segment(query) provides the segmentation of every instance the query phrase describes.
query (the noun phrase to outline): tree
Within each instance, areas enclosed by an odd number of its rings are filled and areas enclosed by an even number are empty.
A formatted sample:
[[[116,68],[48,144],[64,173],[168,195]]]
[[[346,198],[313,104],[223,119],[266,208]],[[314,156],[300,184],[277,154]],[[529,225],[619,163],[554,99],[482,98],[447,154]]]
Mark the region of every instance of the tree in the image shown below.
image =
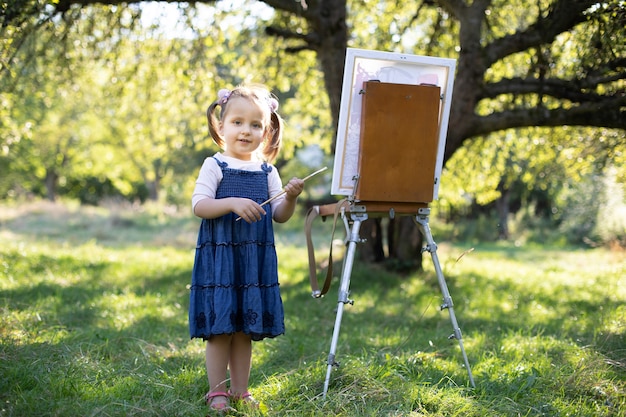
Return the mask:
[[[400,16],[395,27],[416,28],[410,24],[430,24],[431,35],[426,48],[410,52],[425,53],[433,52],[451,56],[458,50],[458,64],[445,155],[446,161],[466,143],[497,131],[534,126],[557,127],[567,125],[626,128],[626,49],[624,45],[626,20],[626,4],[622,1],[603,2],[566,0],[527,2],[477,0],[470,3],[461,0],[442,0],[395,4],[397,8],[413,7],[415,12],[408,18],[402,13],[378,13],[383,16]],[[309,2],[309,11],[302,13],[312,28],[306,37],[288,30],[270,32],[305,40],[307,46],[323,54],[329,52],[318,50],[320,36],[340,41],[343,37],[330,30],[343,25],[328,26],[326,31],[320,30],[318,24],[325,21],[312,16],[336,16],[340,14],[327,11],[330,2]],[[373,227],[368,237],[373,237],[370,248],[375,259],[381,259],[380,224],[370,223]],[[395,230],[404,233],[403,241],[396,242],[395,248],[405,247],[407,241],[416,242],[415,233],[409,233],[413,223],[401,218],[401,226]],[[328,72],[338,74],[323,58],[319,60],[325,72],[330,94],[339,94],[338,82],[329,82]],[[452,49],[441,42],[444,33],[458,33],[458,39]],[[398,258],[417,256],[418,247],[398,252]],[[372,39],[368,38],[366,43],[358,38],[351,41],[351,45],[372,47]],[[506,198],[506,179],[497,183]],[[343,54],[337,49],[335,65],[343,61]],[[388,25],[390,38],[401,32]],[[274,1],[273,7],[287,7],[287,2]],[[501,200],[501,212],[507,212],[506,200]],[[362,2],[370,7],[380,6],[380,2]],[[585,52],[577,53],[571,60],[571,50]],[[384,49],[395,49],[389,42]],[[401,36],[395,46],[399,48]]]
[[[625,105],[626,47],[623,41],[626,34],[626,5],[620,0],[599,3],[595,0],[539,0],[535,3],[499,0],[476,0],[471,3],[461,0],[431,0],[412,3],[415,13],[409,20],[420,23],[420,13],[436,11],[436,17],[431,21],[434,37],[445,31],[457,33],[458,64],[446,151],[446,160],[469,139],[503,129],[530,126],[582,125],[626,129]],[[307,49],[315,51],[325,79],[334,121],[338,115],[345,50],[348,45],[363,46],[372,45],[371,39],[349,39],[347,4],[344,0],[266,0],[262,2],[294,18],[280,26],[268,26],[267,33],[294,40],[294,45],[287,48],[291,53]],[[3,11],[4,32],[10,35],[20,31],[6,29],[11,26],[21,27],[24,21],[40,11],[34,5],[18,6],[15,0],[9,2]],[[71,7],[99,3],[112,5],[142,2],[115,0],[50,0],[43,7],[45,20],[56,13],[67,13]],[[587,46],[576,62],[563,62],[559,59],[561,48],[568,45]],[[520,53],[528,53],[528,62],[507,76],[492,69],[505,66]],[[499,109],[488,108],[488,113],[481,114],[483,101],[495,100],[500,103]],[[437,39],[433,37],[429,42],[436,43]],[[362,2],[371,6],[376,2]],[[513,15],[518,21],[510,21]]]
[[[537,0],[531,3],[519,0],[428,0],[409,2],[322,0],[263,0],[279,13],[276,21],[265,29],[268,34],[286,39],[288,52],[314,51],[323,73],[333,119],[333,127],[337,125],[345,51],[347,46],[381,49],[454,57],[458,60],[445,156],[446,161],[464,146],[493,132],[532,126],[559,127],[565,125],[626,129],[626,36],[626,6],[623,0]],[[130,3],[122,0],[50,0],[40,8],[34,0],[21,8],[12,0],[3,10],[3,32],[15,35],[58,13],[65,13],[73,8],[96,3],[115,5]],[[405,35],[418,33],[422,42],[405,51]],[[2,52],[3,63],[10,62],[10,47]],[[363,31],[365,26],[368,37],[349,36]],[[403,253],[415,254],[418,248]],[[360,12],[368,8],[368,15]]]
[[[284,53],[275,49],[276,43],[249,42],[263,37],[249,19],[245,27],[229,23],[227,11],[214,10],[203,16],[214,20],[205,28],[193,28],[179,37],[139,20],[141,9],[96,5],[82,8],[75,7],[63,14],[63,19],[49,19],[13,58],[12,68],[20,70],[3,78],[0,106],[11,126],[3,126],[0,135],[6,142],[2,148],[9,173],[21,175],[3,176],[3,187],[9,191],[27,178],[50,185],[48,195],[54,199],[57,189],[71,197],[89,197],[91,203],[103,198],[98,192],[98,184],[127,198],[165,198],[170,202],[188,201],[191,167],[199,167],[213,143],[207,135],[205,110],[219,88],[233,86],[254,76],[256,81],[273,85],[288,115],[295,96],[305,96],[297,113],[305,108],[304,116],[286,126],[288,136],[282,154],[287,160],[302,143],[315,137],[317,129],[330,123],[317,116],[325,105],[315,93],[324,89],[310,82],[320,78],[312,71],[302,72],[294,63],[315,66],[313,53],[283,57]],[[54,140],[64,133],[73,131],[72,146],[56,146],[65,143]],[[193,10],[186,10],[186,18],[194,20]],[[29,185],[25,188],[42,195],[41,190]],[[20,132],[20,126],[31,126],[28,132]],[[43,164],[49,168],[50,176],[39,167]],[[310,90],[298,91],[297,86],[308,86]],[[281,76],[273,69],[283,67]],[[64,67],[63,72],[49,70]],[[80,149],[80,159],[74,155]]]
[[[12,176],[12,181],[19,181],[27,185],[38,181],[40,192],[52,201],[56,199],[60,184],[71,170],[82,175],[88,159],[89,148],[97,145],[100,139],[96,133],[103,127],[89,110],[98,99],[89,88],[96,68],[86,59],[81,48],[66,48],[67,44],[75,44],[77,36],[85,36],[78,24],[73,31],[54,30],[26,39],[27,47],[34,52],[30,58],[32,65],[21,66],[17,72],[19,80],[1,93],[6,98],[2,104],[11,123],[25,122],[22,134],[4,136],[6,150],[10,148],[15,156],[7,159],[10,171],[20,173],[20,178]],[[90,136],[90,142],[81,139]],[[68,42],[59,42],[63,38]],[[5,106],[10,101],[12,106]],[[92,127],[94,132],[87,132]]]

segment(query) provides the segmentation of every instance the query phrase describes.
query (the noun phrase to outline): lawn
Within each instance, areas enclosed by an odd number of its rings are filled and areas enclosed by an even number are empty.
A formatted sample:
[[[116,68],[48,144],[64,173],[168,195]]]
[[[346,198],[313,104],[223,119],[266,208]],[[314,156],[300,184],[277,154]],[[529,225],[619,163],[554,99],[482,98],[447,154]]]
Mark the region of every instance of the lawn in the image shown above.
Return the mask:
[[[262,403],[261,414],[276,416],[626,416],[626,401],[626,252],[617,250],[439,242],[438,254],[454,303],[476,385],[471,388],[458,343],[447,338],[453,332],[447,310],[440,311],[441,295],[430,259],[425,257],[425,272],[406,276],[396,275],[376,266],[355,264],[350,295],[355,304],[345,307],[336,358],[340,365],[332,371],[328,396],[321,398],[337,303],[338,278],[325,298],[313,299],[310,294],[302,218],[298,218],[277,228],[281,286],[286,313],[286,335],[254,344],[251,391]],[[19,206],[0,206],[0,416],[204,416],[208,411],[201,398],[207,389],[203,342],[187,337],[187,305],[197,222],[192,216],[166,207],[81,207],[70,204],[31,203]],[[315,239],[321,259],[330,236],[327,223],[317,226]]]

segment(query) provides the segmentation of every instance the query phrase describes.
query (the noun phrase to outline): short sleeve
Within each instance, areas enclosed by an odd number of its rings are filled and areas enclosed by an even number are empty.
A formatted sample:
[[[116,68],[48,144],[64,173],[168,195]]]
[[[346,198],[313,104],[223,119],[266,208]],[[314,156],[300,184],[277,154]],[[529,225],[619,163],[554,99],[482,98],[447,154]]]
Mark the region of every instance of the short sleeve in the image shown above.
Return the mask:
[[[268,181],[269,197],[271,198],[283,191],[283,186],[282,181],[278,172],[275,166],[272,166],[272,170],[268,175]],[[275,209],[285,198],[284,194],[271,202],[272,211],[275,211]]]
[[[216,194],[217,188],[222,178],[222,172],[213,156],[205,159],[199,173],[192,197],[192,211],[198,202],[206,198],[215,198]]]

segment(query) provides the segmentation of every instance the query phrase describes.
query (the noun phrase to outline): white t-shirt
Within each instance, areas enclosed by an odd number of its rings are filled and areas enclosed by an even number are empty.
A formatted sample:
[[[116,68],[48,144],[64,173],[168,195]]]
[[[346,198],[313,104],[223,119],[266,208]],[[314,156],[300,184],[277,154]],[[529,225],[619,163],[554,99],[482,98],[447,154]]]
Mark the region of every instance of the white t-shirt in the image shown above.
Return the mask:
[[[192,210],[198,202],[206,198],[215,198],[218,186],[223,177],[221,169],[213,157],[209,157],[204,160],[198,176],[192,198]],[[248,161],[244,161],[231,157],[225,156],[218,152],[214,156],[222,162],[226,162],[229,168],[250,171],[260,171],[263,161],[256,160]],[[268,176],[268,180],[269,198],[281,192],[283,188],[281,179],[277,169],[273,165],[267,164],[273,167]],[[277,198],[270,203],[273,211],[279,205],[285,197],[284,195]]]

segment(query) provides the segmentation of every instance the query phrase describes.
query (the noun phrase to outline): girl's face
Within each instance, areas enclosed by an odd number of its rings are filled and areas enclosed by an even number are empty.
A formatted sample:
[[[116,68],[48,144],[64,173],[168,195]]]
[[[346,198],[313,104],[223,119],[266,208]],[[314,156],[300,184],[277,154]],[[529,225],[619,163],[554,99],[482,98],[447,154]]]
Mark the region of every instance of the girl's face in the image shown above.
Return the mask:
[[[267,128],[266,123],[266,116],[260,106],[250,99],[241,97],[231,97],[228,102],[227,110],[220,123],[220,127],[219,132],[224,140],[224,155],[242,160],[248,161],[252,160],[252,156],[264,141]]]

